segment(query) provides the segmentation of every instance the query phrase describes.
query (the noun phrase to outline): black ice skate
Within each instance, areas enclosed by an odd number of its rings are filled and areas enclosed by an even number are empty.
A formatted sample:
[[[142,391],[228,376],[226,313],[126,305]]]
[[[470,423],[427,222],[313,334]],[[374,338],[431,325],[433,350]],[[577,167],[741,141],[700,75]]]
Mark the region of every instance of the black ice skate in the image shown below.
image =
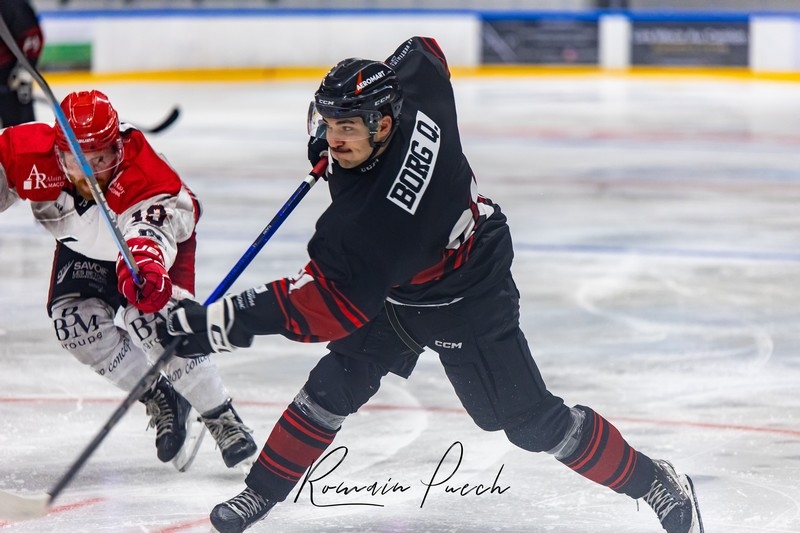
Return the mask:
[[[704,530],[692,481],[688,476],[677,474],[672,464],[664,460],[653,460],[656,476],[648,492],[643,498],[656,513],[662,525],[663,529],[669,533],[703,533]]]
[[[258,449],[251,435],[252,430],[245,425],[232,406],[230,398],[219,407],[202,415],[202,419],[215,440],[227,467],[233,467],[256,453]]]
[[[210,520],[217,533],[241,533],[258,521],[264,518],[276,503],[265,499],[248,487],[238,495],[226,501],[215,506],[210,514]]]
[[[186,439],[186,421],[192,406],[175,390],[170,382],[162,374],[153,385],[139,400],[145,404],[147,414],[151,417],[148,428],[152,427],[156,428],[156,439],[157,455],[160,461],[165,462],[172,461],[181,449]]]

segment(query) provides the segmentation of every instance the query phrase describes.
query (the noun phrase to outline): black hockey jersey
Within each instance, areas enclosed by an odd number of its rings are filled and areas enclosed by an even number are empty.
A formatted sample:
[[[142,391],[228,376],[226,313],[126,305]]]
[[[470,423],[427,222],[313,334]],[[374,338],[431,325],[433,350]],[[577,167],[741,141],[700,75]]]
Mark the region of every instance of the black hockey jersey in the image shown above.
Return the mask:
[[[36,65],[43,49],[44,40],[38,17],[29,0],[3,0],[0,4],[0,14],[20,49],[32,65]],[[5,43],[0,40],[0,83],[5,84],[12,70],[17,65],[17,60]]]
[[[443,305],[477,294],[493,286],[509,271],[513,254],[507,223],[498,206],[477,194],[475,179],[462,149],[458,128],[455,100],[446,59],[434,39],[415,37],[402,44],[386,63],[396,71],[404,97],[399,127],[385,151],[359,168],[343,169],[334,160],[328,179],[332,202],[318,220],[314,234],[308,245],[310,261],[297,278],[278,280],[259,290],[246,291],[237,302],[236,322],[254,334],[279,333],[296,340],[321,341],[340,339],[370,321],[380,312],[386,299],[402,305]]]

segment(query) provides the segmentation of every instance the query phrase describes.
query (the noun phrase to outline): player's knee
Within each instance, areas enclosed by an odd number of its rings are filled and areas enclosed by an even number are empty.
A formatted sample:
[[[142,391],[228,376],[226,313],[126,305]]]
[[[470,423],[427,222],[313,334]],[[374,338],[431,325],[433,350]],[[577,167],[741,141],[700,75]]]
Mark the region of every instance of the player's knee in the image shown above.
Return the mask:
[[[304,387],[296,396],[293,402],[300,410],[304,414],[310,418],[314,422],[321,426],[333,430],[339,430],[346,416],[334,414],[321,406],[318,402],[311,398]]]
[[[62,347],[69,352],[79,361],[94,368],[100,367],[108,357],[114,356],[117,347],[121,342],[120,332],[114,323],[114,311],[101,300],[93,298],[88,299],[64,298],[55,302],[52,306],[52,320],[56,336]]]
[[[562,399],[551,395],[532,407],[527,416],[522,422],[509,427],[503,428],[510,442],[523,449],[534,452],[550,451],[560,443],[567,432],[571,422],[571,410],[565,406]]]
[[[309,377],[304,386],[306,393],[323,409],[336,415],[345,416],[354,413],[372,397],[379,389],[381,380],[387,371],[378,365],[352,359],[346,356],[330,353],[321,359],[315,368],[310,372]]]
[[[134,343],[152,358],[156,358],[163,352],[165,345],[169,343],[169,339],[163,339],[159,338],[157,327],[158,322],[164,320],[163,316],[159,313],[145,313],[128,304],[122,311],[121,317],[126,329]]]

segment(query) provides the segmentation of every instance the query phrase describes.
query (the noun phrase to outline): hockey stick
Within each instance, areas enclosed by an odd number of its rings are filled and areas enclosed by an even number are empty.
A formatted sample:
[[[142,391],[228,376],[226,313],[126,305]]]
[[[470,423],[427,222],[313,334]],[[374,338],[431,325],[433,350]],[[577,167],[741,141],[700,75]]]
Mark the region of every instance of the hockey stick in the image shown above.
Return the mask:
[[[175,105],[170,111],[169,114],[156,125],[148,127],[127,121],[121,121],[129,124],[138,130],[146,134],[157,134],[167,129],[175,123],[180,116],[181,111],[179,106]],[[43,96],[35,95],[34,100],[45,104],[50,105],[50,100]]]
[[[48,492],[29,495],[18,495],[0,490],[0,520],[16,521],[37,518],[45,515],[54,501],[80,470],[132,404],[138,400],[185,339],[176,337],[168,344],[163,353],[134,387],[126,398],[66,472]],[[254,258],[297,205],[323,174],[327,165],[327,157],[318,162],[296,190],[208,298],[204,305],[214,302],[227,292],[238,277]]]
[[[138,267],[113,216],[102,191],[71,127],[53,92],[47,83],[35,67],[33,67],[17,44],[5,21],[0,16],[0,37],[19,62],[31,75],[45,94],[53,109],[57,121],[64,133],[71,151],[79,163],[82,170],[90,184],[91,193],[101,212],[104,219],[127,266],[131,272],[134,282],[141,287],[142,281]]]
[[[148,127],[144,127],[133,123],[129,123],[137,129],[146,134],[157,134],[169,128],[172,124],[176,122],[180,115],[180,108],[176,105],[165,118],[161,122],[154,126]]]

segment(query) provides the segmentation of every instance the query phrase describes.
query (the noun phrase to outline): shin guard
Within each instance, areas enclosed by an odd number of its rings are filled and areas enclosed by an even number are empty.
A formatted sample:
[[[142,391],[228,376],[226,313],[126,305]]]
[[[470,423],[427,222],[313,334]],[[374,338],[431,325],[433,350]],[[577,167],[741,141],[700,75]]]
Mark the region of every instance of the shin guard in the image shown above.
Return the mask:
[[[653,479],[654,469],[652,461],[645,455],[637,451],[628,444],[617,429],[608,421],[588,407],[575,406],[585,413],[585,417],[580,429],[578,444],[570,455],[559,459],[566,466],[586,478],[620,493],[626,494],[634,498],[640,498],[646,493]]]
[[[246,479],[246,484],[271,501],[279,502],[285,499],[305,472],[322,454],[332,442],[338,430],[326,428],[317,423],[304,413],[296,404],[291,403],[274,427],[263,448]]]

